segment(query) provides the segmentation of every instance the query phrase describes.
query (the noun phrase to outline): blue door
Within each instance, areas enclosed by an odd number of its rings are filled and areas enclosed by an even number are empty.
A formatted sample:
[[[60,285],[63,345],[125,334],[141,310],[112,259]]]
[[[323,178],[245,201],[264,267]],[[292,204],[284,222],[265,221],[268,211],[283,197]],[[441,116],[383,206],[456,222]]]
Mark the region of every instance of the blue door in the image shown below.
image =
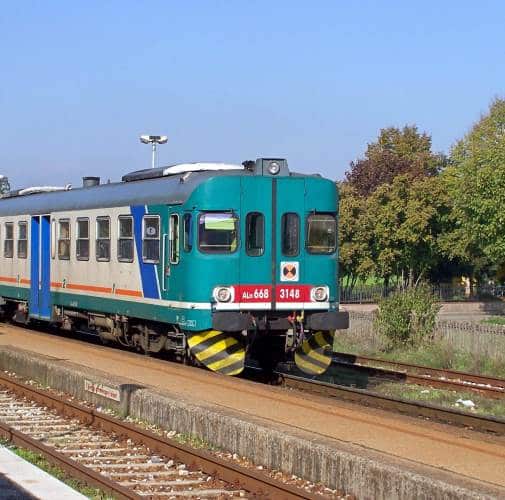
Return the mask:
[[[51,320],[50,270],[50,216],[34,216],[31,221],[31,285],[29,311],[30,317],[46,320]]]

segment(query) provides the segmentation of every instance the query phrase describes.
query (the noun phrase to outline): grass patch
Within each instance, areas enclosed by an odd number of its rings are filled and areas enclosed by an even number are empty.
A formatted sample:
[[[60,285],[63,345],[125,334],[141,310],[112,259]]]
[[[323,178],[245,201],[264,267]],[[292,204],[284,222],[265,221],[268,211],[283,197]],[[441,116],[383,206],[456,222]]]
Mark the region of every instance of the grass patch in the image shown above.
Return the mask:
[[[493,316],[488,318],[481,320],[481,323],[485,324],[505,326],[505,317],[501,316]]]
[[[472,392],[463,392],[431,388],[424,386],[386,382],[374,386],[374,391],[392,397],[399,397],[410,400],[426,402],[446,408],[457,409],[471,414],[475,414],[500,418],[505,418],[505,400],[489,399]],[[458,399],[467,400],[472,401],[476,406],[472,409],[466,409],[461,403],[457,404]]]
[[[505,355],[492,359],[487,356],[458,350],[445,342],[433,342],[410,348],[398,348],[391,351],[386,351],[363,342],[359,342],[348,335],[335,335],[334,351],[375,357],[390,361],[395,361],[421,365],[434,368],[449,369],[496,377],[505,378]]]
[[[0,440],[0,445],[5,446],[14,453],[28,462],[38,467],[69,486],[83,495],[94,500],[112,500],[115,498],[96,488],[92,487],[81,481],[73,479],[64,471],[58,467],[52,465],[41,455],[31,451],[11,445],[5,440]]]

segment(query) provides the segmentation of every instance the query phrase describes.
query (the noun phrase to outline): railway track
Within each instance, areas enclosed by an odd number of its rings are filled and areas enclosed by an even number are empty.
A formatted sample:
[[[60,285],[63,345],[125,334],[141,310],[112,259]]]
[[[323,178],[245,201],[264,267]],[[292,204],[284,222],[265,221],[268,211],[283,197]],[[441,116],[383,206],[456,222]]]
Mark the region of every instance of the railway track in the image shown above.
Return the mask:
[[[371,391],[347,387],[288,374],[284,372],[278,374],[282,380],[282,384],[285,388],[297,390],[326,397],[339,399],[368,406],[406,414],[410,416],[419,417],[451,424],[463,426],[471,429],[505,435],[505,420],[497,418],[478,415],[424,403],[386,396]]]
[[[0,436],[18,446],[31,450],[42,455],[51,463],[63,469],[71,476],[103,490],[120,499],[160,498],[230,498],[234,497],[286,499],[317,498],[321,497],[274,479],[265,474],[223,460],[207,452],[194,449],[58,396],[23,383],[2,373],[0,377]]]
[[[432,368],[424,366],[385,360],[371,357],[335,352],[333,360],[334,365],[347,367],[357,371],[364,372],[371,376],[401,381],[405,383],[421,385],[444,389],[475,392],[487,397],[497,399],[505,398],[505,379],[480,375],[453,370]]]

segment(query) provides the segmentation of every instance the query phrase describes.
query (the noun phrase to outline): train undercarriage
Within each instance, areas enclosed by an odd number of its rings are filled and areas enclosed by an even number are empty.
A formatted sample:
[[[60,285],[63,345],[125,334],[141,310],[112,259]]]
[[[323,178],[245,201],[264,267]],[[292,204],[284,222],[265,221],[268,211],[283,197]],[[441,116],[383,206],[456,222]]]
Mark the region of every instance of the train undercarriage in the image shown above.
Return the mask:
[[[325,372],[331,362],[331,350],[335,330],[348,328],[348,317],[346,313],[336,311],[317,313],[305,317],[303,313],[294,311],[286,315],[267,313],[260,314],[227,312],[214,314],[212,329],[196,332],[181,330],[178,325],[145,320],[116,314],[104,314],[55,306],[50,324],[66,331],[98,336],[104,344],[114,343],[147,354],[166,352],[175,360],[188,364],[202,365],[213,371],[228,375],[237,375],[243,371],[246,357],[253,359],[266,372],[273,371],[279,362],[294,361],[298,368],[309,375],[317,375]],[[3,317],[19,324],[30,323],[28,304],[22,301],[2,300],[1,309]]]

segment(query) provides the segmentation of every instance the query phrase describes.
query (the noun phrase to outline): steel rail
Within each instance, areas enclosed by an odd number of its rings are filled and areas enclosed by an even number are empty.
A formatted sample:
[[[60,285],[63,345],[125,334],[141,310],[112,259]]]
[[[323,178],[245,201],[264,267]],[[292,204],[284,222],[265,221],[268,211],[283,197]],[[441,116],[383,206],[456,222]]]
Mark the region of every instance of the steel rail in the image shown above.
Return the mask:
[[[370,357],[345,353],[335,352],[333,363],[373,374],[375,376],[382,376],[400,380],[404,382],[435,387],[443,389],[466,390],[483,394],[487,397],[501,399],[505,397],[505,379],[475,374],[454,370],[433,368],[420,365],[386,360]]]
[[[312,499],[322,498],[320,496],[274,479],[267,475],[221,459],[204,450],[198,450],[123,421],[117,418],[106,415],[46,391],[32,387],[4,373],[0,373],[0,385],[21,396],[52,409],[68,417],[76,418],[85,424],[130,439],[147,447],[153,451],[177,461],[183,462],[225,482],[239,487],[263,498],[292,500],[305,498]],[[138,499],[140,496],[97,473],[77,463],[47,446],[0,422],[0,435],[22,447],[30,449],[43,455],[50,462],[63,468],[71,475],[111,493],[122,499]]]
[[[505,435],[505,420],[493,417],[487,417],[469,414],[455,409],[443,408],[428,403],[424,403],[386,396],[366,390],[346,387],[324,382],[312,380],[284,373],[278,373],[282,378],[285,387],[315,394],[369,406],[402,413],[412,416],[421,417],[471,428],[476,430]]]

